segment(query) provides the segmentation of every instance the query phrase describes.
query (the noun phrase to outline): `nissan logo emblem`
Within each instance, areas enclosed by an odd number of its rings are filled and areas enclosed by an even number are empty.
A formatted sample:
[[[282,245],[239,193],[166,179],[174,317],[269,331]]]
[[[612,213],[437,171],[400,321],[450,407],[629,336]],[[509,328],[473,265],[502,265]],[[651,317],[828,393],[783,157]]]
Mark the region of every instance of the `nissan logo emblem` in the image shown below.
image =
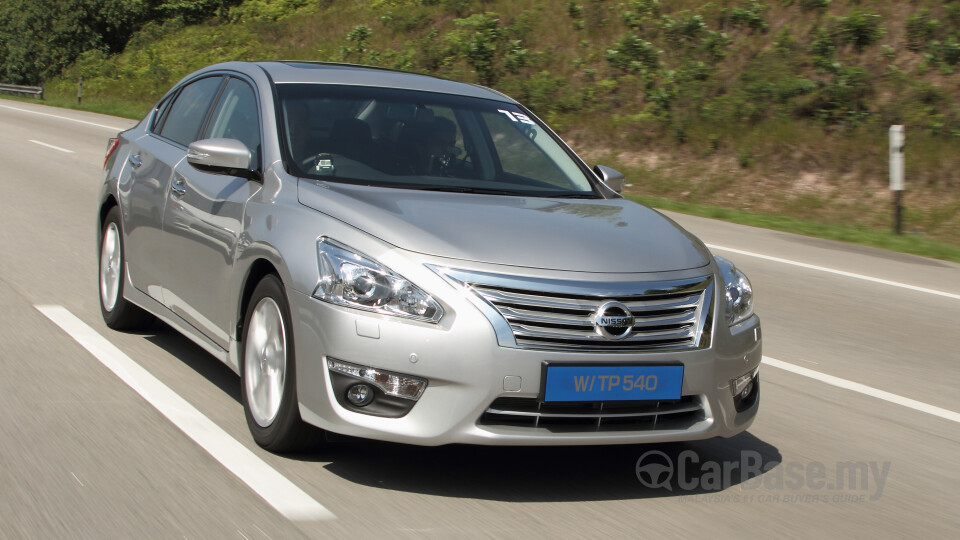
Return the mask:
[[[594,327],[599,334],[607,339],[618,340],[628,337],[632,332],[635,321],[635,319],[628,307],[621,303],[611,301],[603,304],[599,307],[594,318]]]

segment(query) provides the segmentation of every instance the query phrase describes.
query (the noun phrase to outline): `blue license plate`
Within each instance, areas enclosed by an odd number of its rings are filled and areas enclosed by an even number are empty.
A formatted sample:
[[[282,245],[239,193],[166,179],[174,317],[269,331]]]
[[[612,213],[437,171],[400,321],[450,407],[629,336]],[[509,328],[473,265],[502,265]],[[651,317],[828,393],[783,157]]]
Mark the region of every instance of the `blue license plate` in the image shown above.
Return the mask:
[[[544,386],[544,402],[584,401],[680,400],[683,380],[683,365],[655,366],[578,366],[552,365],[546,367],[546,380]]]

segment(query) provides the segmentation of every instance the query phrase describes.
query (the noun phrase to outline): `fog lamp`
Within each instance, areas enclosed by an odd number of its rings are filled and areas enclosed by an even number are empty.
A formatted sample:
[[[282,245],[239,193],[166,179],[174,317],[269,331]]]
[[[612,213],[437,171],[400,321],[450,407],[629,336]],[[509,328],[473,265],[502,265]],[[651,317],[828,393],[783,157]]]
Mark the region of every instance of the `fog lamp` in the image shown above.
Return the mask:
[[[731,383],[731,389],[734,396],[736,397],[747,398],[753,389],[754,385],[753,381],[756,373],[756,371],[752,371],[734,379]]]
[[[748,373],[740,376],[735,379],[731,380],[730,385],[733,396],[734,405],[737,412],[741,412],[746,410],[753,406],[757,402],[759,393],[759,366]]]
[[[388,396],[416,401],[420,398],[427,386],[428,381],[415,376],[389,372],[370,367],[359,366],[334,359],[328,357],[327,364],[329,369],[334,372],[363,380],[365,384],[358,384],[350,387],[350,393],[359,386],[364,386],[371,391],[371,402],[373,398],[371,386],[376,388]],[[350,397],[348,391],[348,400],[356,405]]]
[[[373,388],[366,384],[363,383],[359,384],[355,384],[348,389],[346,396],[350,403],[358,407],[362,407],[371,403],[374,398],[374,392]]]

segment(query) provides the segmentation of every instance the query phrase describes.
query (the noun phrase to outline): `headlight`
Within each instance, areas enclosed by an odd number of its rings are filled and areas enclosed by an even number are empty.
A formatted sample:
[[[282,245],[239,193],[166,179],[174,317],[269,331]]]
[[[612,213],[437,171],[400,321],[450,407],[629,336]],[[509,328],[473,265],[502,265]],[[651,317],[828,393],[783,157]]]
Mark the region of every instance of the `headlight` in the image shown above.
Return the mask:
[[[313,295],[318,299],[335,304],[374,312],[436,323],[444,313],[438,302],[421,289],[382,265],[330,239],[322,238],[318,243],[320,282]]]
[[[753,313],[753,293],[751,284],[745,274],[735,267],[731,261],[719,256],[714,256],[725,284],[724,286],[726,303],[725,316],[727,323],[732,326],[750,317]]]

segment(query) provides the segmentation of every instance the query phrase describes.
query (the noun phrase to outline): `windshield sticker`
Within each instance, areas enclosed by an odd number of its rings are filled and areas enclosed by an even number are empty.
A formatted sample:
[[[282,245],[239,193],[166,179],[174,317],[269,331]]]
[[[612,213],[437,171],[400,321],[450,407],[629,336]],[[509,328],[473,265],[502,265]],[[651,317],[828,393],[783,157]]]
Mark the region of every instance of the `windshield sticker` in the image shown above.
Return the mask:
[[[535,124],[529,117],[524,114],[520,113],[515,113],[502,109],[498,109],[498,113],[499,112],[505,115],[514,122],[518,122],[526,124],[535,125]]]

